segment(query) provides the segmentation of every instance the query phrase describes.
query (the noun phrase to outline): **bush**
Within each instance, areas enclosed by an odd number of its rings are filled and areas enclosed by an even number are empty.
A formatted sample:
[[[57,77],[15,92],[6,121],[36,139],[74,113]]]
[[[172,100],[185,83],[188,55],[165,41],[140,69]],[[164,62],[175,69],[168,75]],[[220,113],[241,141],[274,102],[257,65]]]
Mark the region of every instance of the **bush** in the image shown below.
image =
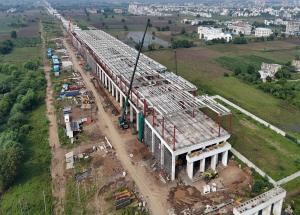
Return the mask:
[[[3,54],[8,54],[13,50],[13,46],[14,46],[11,40],[7,40],[0,43],[0,53]]]
[[[235,44],[247,44],[248,42],[248,40],[246,38],[242,37],[237,37],[233,39],[232,43]]]
[[[27,70],[32,70],[36,71],[39,67],[40,64],[39,61],[35,61],[31,60],[29,61],[24,64],[24,68],[29,69]]]
[[[17,32],[16,31],[12,31],[11,33],[11,37],[12,39],[16,39],[17,37]]]
[[[180,48],[189,48],[194,46],[194,43],[192,41],[184,40],[174,40],[171,42],[171,46],[173,49]]]
[[[255,180],[255,181],[252,187],[252,193],[254,193],[256,195],[261,193],[264,192],[272,187],[272,186],[269,182],[267,178],[262,178],[264,179],[259,179]]]

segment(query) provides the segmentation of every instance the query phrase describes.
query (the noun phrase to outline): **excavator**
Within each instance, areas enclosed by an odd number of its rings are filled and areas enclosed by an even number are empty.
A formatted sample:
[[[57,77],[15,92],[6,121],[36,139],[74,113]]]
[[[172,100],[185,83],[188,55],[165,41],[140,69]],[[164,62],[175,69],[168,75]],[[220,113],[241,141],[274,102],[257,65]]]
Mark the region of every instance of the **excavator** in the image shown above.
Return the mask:
[[[140,56],[144,43],[145,38],[148,28],[150,24],[150,19],[148,19],[145,30],[143,35],[142,40],[139,47],[138,53],[134,67],[134,69],[131,78],[129,87],[126,95],[125,102],[122,108],[121,116],[118,119],[120,129],[121,128],[124,130],[129,128],[129,123],[126,118],[126,110],[128,106],[128,102],[129,98],[132,88],[133,82],[137,67]]]

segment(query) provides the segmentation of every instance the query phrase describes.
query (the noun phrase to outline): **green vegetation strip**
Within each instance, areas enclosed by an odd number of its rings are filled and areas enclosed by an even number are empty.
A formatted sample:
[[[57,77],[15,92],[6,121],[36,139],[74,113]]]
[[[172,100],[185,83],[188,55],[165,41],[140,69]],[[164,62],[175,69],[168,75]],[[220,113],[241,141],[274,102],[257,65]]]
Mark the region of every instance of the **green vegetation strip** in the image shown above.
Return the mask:
[[[44,104],[28,115],[28,125],[32,128],[24,138],[25,157],[20,168],[20,171],[14,184],[2,197],[0,205],[0,214],[48,214],[52,214],[52,202],[51,179],[50,172],[51,154],[48,142],[48,123],[45,114],[46,109]],[[46,213],[44,213],[45,208],[44,201],[44,197],[45,195]]]

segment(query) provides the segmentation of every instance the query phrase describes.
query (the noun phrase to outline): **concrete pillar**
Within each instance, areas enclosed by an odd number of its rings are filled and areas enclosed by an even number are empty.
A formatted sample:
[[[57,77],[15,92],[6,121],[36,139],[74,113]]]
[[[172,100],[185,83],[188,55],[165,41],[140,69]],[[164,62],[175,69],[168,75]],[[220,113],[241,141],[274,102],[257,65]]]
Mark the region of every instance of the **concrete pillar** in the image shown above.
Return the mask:
[[[228,162],[228,151],[226,151],[222,153],[222,164],[223,166],[227,166]]]
[[[116,91],[116,97],[115,95],[116,98],[117,103],[119,100],[119,92],[117,88]]]
[[[161,143],[161,166],[164,166],[164,153],[165,147],[163,143]]]
[[[283,202],[283,200],[281,200],[279,201],[275,203],[274,202],[273,213],[275,215],[281,215],[282,208]]]
[[[123,96],[120,92],[120,98],[119,96],[120,100],[120,107],[123,108]]]
[[[133,122],[133,108],[131,103],[130,106],[130,122]]]
[[[116,89],[113,83],[112,88],[112,96],[115,97],[115,91]]]
[[[263,209],[262,211],[262,215],[271,215],[271,211],[272,205],[269,205],[269,206]]]
[[[152,129],[152,139],[151,152],[154,153],[155,145],[155,134]]]
[[[106,74],[105,75],[105,86],[107,89],[108,82]]]
[[[192,181],[193,177],[193,172],[194,166],[194,162],[187,162],[187,174],[188,176]]]
[[[109,92],[111,92],[111,90],[112,84],[110,80],[108,78],[108,84]]]
[[[205,172],[205,158],[201,160],[200,161],[200,172]]]
[[[176,166],[176,156],[172,155],[172,164],[171,179],[172,181],[175,180],[175,176]]]
[[[216,154],[217,155],[213,155],[211,158],[211,168],[212,170],[216,170],[217,162],[218,155]]]

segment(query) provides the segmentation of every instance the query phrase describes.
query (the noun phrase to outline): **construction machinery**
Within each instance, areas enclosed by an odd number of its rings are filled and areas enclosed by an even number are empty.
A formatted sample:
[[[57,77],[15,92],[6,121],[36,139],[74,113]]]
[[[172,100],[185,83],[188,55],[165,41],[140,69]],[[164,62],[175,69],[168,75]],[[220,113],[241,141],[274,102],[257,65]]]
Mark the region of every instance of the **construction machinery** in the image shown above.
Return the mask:
[[[134,78],[138,63],[140,56],[144,43],[145,36],[147,32],[147,30],[150,24],[150,19],[148,19],[145,30],[143,35],[142,40],[139,47],[138,53],[134,67],[134,69],[131,78],[129,87],[126,95],[125,102],[122,108],[121,116],[118,119],[119,123],[119,127],[123,129],[128,129],[129,127],[129,123],[126,118],[126,110],[128,106],[128,102],[129,98],[132,88]]]

